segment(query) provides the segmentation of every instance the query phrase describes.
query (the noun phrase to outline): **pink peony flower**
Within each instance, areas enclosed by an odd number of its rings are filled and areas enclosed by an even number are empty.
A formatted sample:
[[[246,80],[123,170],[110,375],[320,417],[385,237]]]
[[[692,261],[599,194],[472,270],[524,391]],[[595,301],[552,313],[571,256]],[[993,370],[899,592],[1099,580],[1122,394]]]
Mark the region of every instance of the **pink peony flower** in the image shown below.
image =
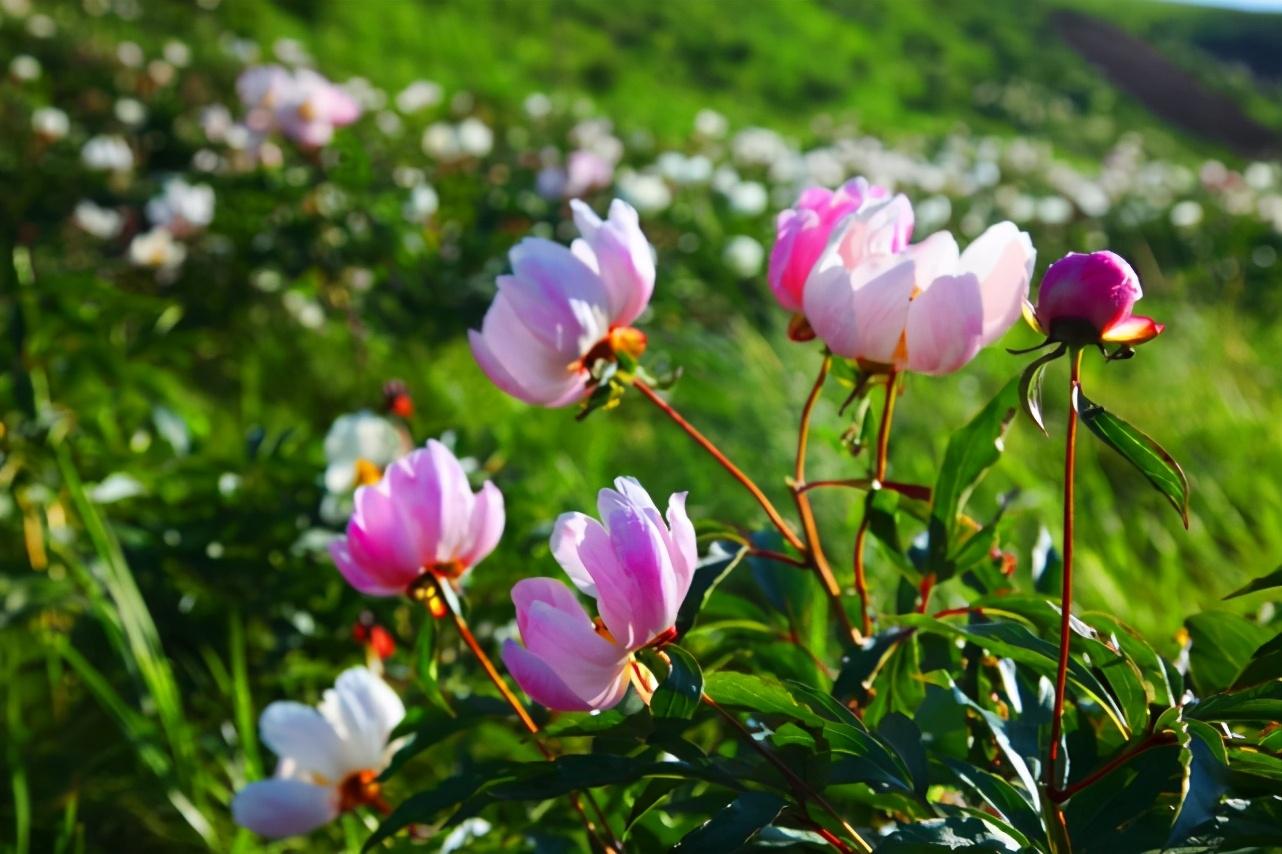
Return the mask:
[[[532,578],[519,581],[512,590],[523,645],[508,640],[503,649],[503,661],[525,692],[536,701],[555,710],[606,709],[618,703],[627,690],[629,660],[636,649],[673,639],[676,616],[689,588],[697,560],[696,533],[685,511],[686,492],[671,495],[665,521],[649,495],[634,478],[617,478],[614,489],[601,489],[597,505],[602,522],[580,513],[567,513],[558,518],[551,540],[552,553],[578,589],[596,600],[600,617],[595,623],[566,584],[549,578]]]
[[[805,284],[825,249],[834,230],[845,217],[857,213],[889,198],[891,192],[884,187],[870,184],[861,177],[849,181],[834,191],[819,187],[811,187],[802,192],[795,206],[780,213],[776,221],[776,240],[770,255],[768,277],[773,292],[783,308],[794,313],[803,311]],[[887,251],[897,252],[907,244],[913,229],[912,210],[905,199],[898,211],[900,215],[888,237]]]
[[[1124,259],[1109,250],[1086,254],[1070,253],[1050,266],[1042,281],[1034,314],[1037,325],[1052,339],[1072,344],[1114,343],[1132,346],[1151,340],[1163,331],[1164,326],[1150,318],[1132,314],[1133,304],[1143,296],[1137,274]]]
[[[529,403],[557,408],[578,401],[590,391],[591,367],[600,358],[612,359],[621,351],[637,357],[644,350],[645,336],[629,326],[650,302],[655,276],[652,248],[640,230],[636,210],[618,199],[611,204],[608,220],[601,220],[586,204],[576,199],[571,202],[576,224],[582,236],[568,248],[541,238],[525,238],[509,252],[513,273],[498,278],[499,291],[484,318],[481,331],[470,330],[469,338],[476,361],[493,382],[510,395]]]
[[[345,535],[330,545],[331,556],[346,580],[360,592],[375,596],[404,595],[421,574],[429,571],[446,578],[457,578],[487,556],[496,547],[505,523],[503,496],[490,481],[474,494],[459,461],[442,443],[431,439],[427,445],[390,465],[381,481],[356,489],[353,512]]]
[[[894,245],[898,217],[893,210],[895,199],[879,207],[854,215],[824,253],[805,289],[805,313],[811,327],[836,355],[857,360],[868,370],[905,371],[936,375],[957,371],[982,349],[1002,336],[1020,315],[1028,291],[1035,255],[1029,236],[1007,221],[990,227],[962,253],[951,233],[939,232],[897,253],[887,254],[883,248]]]
[[[236,823],[266,837],[275,838],[308,833],[335,819],[340,813],[364,805],[385,809],[377,777],[389,762],[393,748],[387,740],[406,712],[396,692],[370,671],[359,666],[343,672],[316,708],[293,702],[275,702],[266,707],[260,719],[261,740],[279,757],[275,775],[270,779],[251,783],[237,792],[231,806]]]

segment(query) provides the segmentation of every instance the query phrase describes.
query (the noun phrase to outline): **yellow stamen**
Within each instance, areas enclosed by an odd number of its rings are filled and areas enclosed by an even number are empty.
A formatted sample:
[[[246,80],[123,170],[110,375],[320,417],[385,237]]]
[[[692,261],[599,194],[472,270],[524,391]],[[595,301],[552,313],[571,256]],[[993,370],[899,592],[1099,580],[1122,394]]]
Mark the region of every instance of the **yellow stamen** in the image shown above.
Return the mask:
[[[379,467],[370,461],[360,457],[355,464],[355,478],[357,486],[368,486],[376,484],[382,479],[382,472]]]

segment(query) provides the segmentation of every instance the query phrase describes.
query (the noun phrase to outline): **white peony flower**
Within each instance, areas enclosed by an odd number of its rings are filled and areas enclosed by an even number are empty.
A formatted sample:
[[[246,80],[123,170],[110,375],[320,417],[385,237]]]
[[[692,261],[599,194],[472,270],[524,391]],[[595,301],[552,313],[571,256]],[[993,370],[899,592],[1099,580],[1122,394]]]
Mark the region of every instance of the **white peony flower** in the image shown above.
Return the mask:
[[[279,756],[276,771],[271,779],[251,783],[236,793],[231,810],[236,823],[266,837],[277,838],[308,833],[335,819],[341,813],[363,805],[385,809],[377,777],[389,762],[395,747],[387,741],[406,713],[402,701],[383,680],[362,666],[343,671],[316,709],[296,702],[278,701],[267,706],[259,721],[262,741]]]
[[[162,271],[173,271],[185,261],[186,249],[183,244],[175,240],[171,232],[161,227],[156,227],[147,232],[136,235],[130,243],[129,254],[131,262],[137,266],[151,268]]]
[[[69,130],[69,118],[65,112],[55,107],[41,107],[32,112],[32,128],[37,135],[48,141],[55,141],[64,138]]]
[[[111,239],[119,235],[123,226],[123,217],[118,211],[100,206],[89,200],[84,200],[77,204],[73,216],[73,223],[79,228],[92,236],[104,240]]]
[[[165,181],[162,193],[149,201],[146,207],[147,218],[155,225],[162,227],[177,235],[185,235],[205,228],[213,221],[215,197],[212,187],[203,184],[195,185],[188,184],[183,178],[175,177]]]
[[[386,467],[409,451],[405,439],[390,421],[369,411],[362,410],[355,413],[345,414],[335,420],[324,440],[324,448],[327,464],[324,477],[326,490],[331,493],[347,493],[362,483],[376,481]]]
[[[127,142],[119,136],[98,135],[87,141],[81,151],[81,159],[86,167],[95,171],[126,172],[132,170],[134,163],[133,153]]]

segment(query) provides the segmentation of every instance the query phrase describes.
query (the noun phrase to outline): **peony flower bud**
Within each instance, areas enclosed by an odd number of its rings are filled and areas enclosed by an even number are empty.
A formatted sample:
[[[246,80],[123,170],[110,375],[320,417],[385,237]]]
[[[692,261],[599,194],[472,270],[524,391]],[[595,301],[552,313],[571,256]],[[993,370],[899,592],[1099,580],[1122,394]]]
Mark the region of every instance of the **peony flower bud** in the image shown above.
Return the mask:
[[[442,443],[431,439],[426,446],[392,464],[380,482],[357,489],[355,496],[355,510],[347,526],[346,535],[331,544],[330,551],[339,571],[354,588],[370,596],[404,595],[422,574],[429,571],[448,578],[457,578],[489,554],[497,544],[503,530],[505,518],[502,493],[490,482],[473,494],[460,462]]]
[[[1143,296],[1137,274],[1124,259],[1109,250],[1090,253],[1070,253],[1050,266],[1042,281],[1033,315],[1037,325],[1050,339],[1075,345],[1113,343],[1134,347],[1155,337],[1165,328],[1150,318],[1132,315],[1133,304]]]
[[[531,578],[520,581],[512,590],[523,645],[509,640],[503,650],[503,660],[523,690],[539,703],[556,710],[606,709],[618,703],[627,690],[629,660],[635,650],[672,640],[677,613],[690,585],[698,557],[694,529],[685,511],[686,492],[670,496],[666,522],[647,492],[633,478],[618,478],[613,489],[602,489],[599,495],[600,522],[581,513],[563,514],[557,521],[551,540],[552,553],[577,588],[597,601],[600,618],[594,623],[567,585],[550,578]]]
[[[575,403],[590,392],[593,366],[600,359],[614,360],[621,351],[635,359],[644,347],[645,336],[629,326],[647,306],[654,287],[655,273],[652,249],[640,229],[635,209],[616,199],[603,221],[585,204],[575,199],[571,204],[581,236],[570,248],[539,238],[526,238],[509,252],[513,273],[498,278],[499,291],[484,318],[481,330],[468,333],[473,353],[480,367],[500,389],[527,403],[556,407]]]
[[[776,221],[776,240],[770,254],[768,276],[771,288],[782,307],[791,312],[802,312],[806,282],[829,242],[830,237],[843,219],[890,198],[890,190],[877,185],[870,185],[864,178],[855,178],[834,191],[821,187],[811,187],[802,192],[795,206],[780,213]],[[912,209],[904,201],[885,251],[896,252],[908,243],[913,226]]]

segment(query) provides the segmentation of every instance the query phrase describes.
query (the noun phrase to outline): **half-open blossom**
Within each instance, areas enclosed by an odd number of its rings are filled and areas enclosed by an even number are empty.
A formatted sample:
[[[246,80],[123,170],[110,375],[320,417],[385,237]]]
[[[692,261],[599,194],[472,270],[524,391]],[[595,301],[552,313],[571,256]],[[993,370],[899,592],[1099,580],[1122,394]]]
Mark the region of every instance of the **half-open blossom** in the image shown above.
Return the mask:
[[[393,750],[387,739],[406,714],[401,700],[385,682],[364,667],[356,667],[343,672],[316,708],[295,702],[280,701],[269,704],[260,718],[261,741],[277,754],[278,764],[273,778],[248,784],[236,794],[231,806],[235,822],[263,836],[275,838],[308,833],[335,819],[342,812],[364,805],[386,811],[377,777],[388,764]]]
[[[346,580],[361,593],[377,596],[404,595],[425,571],[441,577],[457,578],[489,554],[499,542],[505,519],[503,496],[490,481],[473,494],[462,465],[444,444],[430,439],[426,446],[393,463],[379,482],[357,489],[346,535],[330,544],[331,555]]]
[[[1137,274],[1124,259],[1109,250],[1089,253],[1070,253],[1050,266],[1042,281],[1034,314],[1036,325],[1052,340],[1073,344],[1111,343],[1132,346],[1151,340],[1163,331],[1164,326],[1150,318],[1131,314],[1134,304],[1143,295]]]
[[[688,591],[697,560],[695,532],[685,510],[686,492],[671,495],[665,520],[646,491],[633,477],[616,479],[614,489],[602,489],[597,502],[601,522],[578,512],[561,515],[551,538],[552,553],[579,591],[595,599],[600,617],[594,622],[566,584],[551,578],[527,578],[514,585],[512,595],[523,645],[508,640],[503,649],[503,660],[521,687],[536,701],[555,710],[609,709],[623,697],[629,681],[628,667],[631,654],[645,646],[672,640],[677,613]]]
[[[936,375],[957,371],[974,357],[981,348],[999,339],[1019,317],[1027,296],[1035,255],[1029,236],[1007,221],[990,227],[962,253],[951,234],[941,231],[895,254],[884,254],[882,248],[893,244],[894,201],[853,216],[825,252],[805,288],[805,313],[811,327],[836,355],[858,360],[866,370],[905,371]]]
[[[648,305],[656,277],[652,249],[640,229],[636,210],[620,200],[614,200],[604,221],[580,200],[570,202],[581,237],[568,248],[541,238],[525,238],[509,252],[513,273],[498,278],[499,291],[484,318],[481,329],[468,332],[472,351],[481,368],[499,388],[525,402],[551,407],[563,406],[580,400],[590,391],[591,369],[599,359],[613,360],[619,352],[638,357],[646,345],[644,335],[629,326]]]
[[[776,240],[770,255],[768,277],[773,292],[784,309],[793,312],[803,312],[803,296],[807,280],[823,253],[834,230],[843,219],[886,200],[892,194],[884,187],[870,184],[860,176],[833,190],[821,187],[811,187],[803,191],[795,205],[779,214],[776,221]],[[896,252],[906,245],[911,236],[913,225],[912,209],[905,198],[896,208],[897,217],[892,230],[886,234],[888,241],[885,251]]]

